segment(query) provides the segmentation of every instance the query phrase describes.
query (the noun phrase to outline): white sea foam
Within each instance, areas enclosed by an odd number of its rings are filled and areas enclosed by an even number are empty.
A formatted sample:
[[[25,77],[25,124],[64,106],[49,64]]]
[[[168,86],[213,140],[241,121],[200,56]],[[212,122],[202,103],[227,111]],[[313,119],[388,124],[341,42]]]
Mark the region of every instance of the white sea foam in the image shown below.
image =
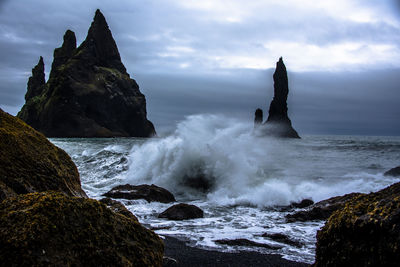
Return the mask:
[[[393,182],[392,178],[385,179],[380,173],[364,173],[358,168],[360,163],[355,160],[349,160],[353,151],[339,150],[332,148],[321,149],[321,145],[304,138],[300,140],[257,137],[252,132],[252,125],[238,120],[216,115],[194,115],[179,123],[177,129],[173,135],[133,146],[129,158],[129,169],[125,182],[134,184],[145,183],[153,183],[169,189],[178,195],[183,194],[193,199],[201,197],[200,193],[188,188],[188,181],[192,178],[202,177],[212,185],[206,196],[208,201],[214,202],[223,205],[235,205],[239,204],[260,206],[283,205],[306,198],[311,198],[316,201],[355,191],[367,192],[379,189]],[[341,145],[346,147],[346,143]]]

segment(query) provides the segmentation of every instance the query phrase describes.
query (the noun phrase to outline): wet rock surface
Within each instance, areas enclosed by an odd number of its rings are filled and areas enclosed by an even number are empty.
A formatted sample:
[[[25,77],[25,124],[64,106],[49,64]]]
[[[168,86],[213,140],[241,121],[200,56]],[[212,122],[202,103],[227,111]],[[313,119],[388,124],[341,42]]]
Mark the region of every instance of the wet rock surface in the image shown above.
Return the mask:
[[[320,220],[326,220],[331,216],[333,212],[344,207],[346,202],[357,196],[362,195],[361,193],[352,193],[341,196],[333,197],[316,203],[308,208],[307,210],[301,211],[286,215],[287,222],[305,221]]]
[[[268,238],[277,242],[286,244],[297,247],[302,247],[303,245],[301,242],[293,240],[289,237],[286,235],[279,233],[265,233],[261,236]]]
[[[384,173],[384,176],[387,176],[400,177],[400,166],[393,168]]]
[[[190,219],[203,218],[204,216],[204,212],[198,207],[197,206],[188,204],[181,203],[172,206],[167,209],[161,213],[160,213],[158,217],[161,218],[165,218],[169,220],[186,220]]]
[[[264,248],[268,249],[275,250],[282,248],[281,246],[275,246],[257,242],[246,239],[223,239],[221,240],[215,240],[214,242],[218,244],[232,246],[252,247],[257,247]]]
[[[0,259],[1,265],[8,266],[161,266],[163,255],[163,242],[156,234],[142,226],[130,217],[114,212],[98,201],[93,199],[70,197],[58,192],[46,192],[27,194],[9,198],[0,203]]]
[[[347,202],[343,208],[334,212],[322,229],[317,234],[316,259],[314,266],[398,266],[400,258],[400,183],[397,183],[375,193],[365,194],[360,194]]]
[[[78,170],[68,154],[61,149],[55,146],[41,134],[16,117],[10,115],[0,109],[0,200],[21,194],[51,190],[59,191],[71,196],[87,197],[85,193],[82,189]]]
[[[150,202],[156,202],[167,203],[176,202],[175,198],[172,193],[165,189],[157,186],[153,184],[151,185],[131,185],[128,184],[124,185],[120,185],[113,188],[108,192],[103,195],[111,198],[132,200],[137,199],[144,199]]]

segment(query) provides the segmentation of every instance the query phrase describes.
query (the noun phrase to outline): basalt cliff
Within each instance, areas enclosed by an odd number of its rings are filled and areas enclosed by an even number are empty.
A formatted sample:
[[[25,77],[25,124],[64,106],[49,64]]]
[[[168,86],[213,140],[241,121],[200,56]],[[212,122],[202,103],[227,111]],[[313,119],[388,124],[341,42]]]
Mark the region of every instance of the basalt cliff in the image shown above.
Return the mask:
[[[259,135],[269,136],[291,138],[300,138],[298,134],[292,126],[291,121],[288,116],[287,98],[289,93],[287,71],[282,59],[281,57],[276,64],[276,69],[273,75],[274,85],[274,96],[269,108],[269,114],[268,118],[266,122],[262,123],[263,119],[263,113],[261,109],[257,109],[255,113],[255,127]]]
[[[38,64],[32,70],[32,75],[29,79],[27,91],[25,98],[26,102],[17,116],[37,130],[49,137],[108,137],[121,136],[148,137],[155,135],[154,125],[147,119],[146,104],[145,96],[140,92],[139,87],[135,80],[130,78],[121,60],[117,46],[103,14],[98,9],[90,27],[86,38],[78,48],[76,44],[76,38],[74,32],[67,30],[64,36],[64,42],[60,48],[55,49],[53,62],[49,78],[45,83],[44,62],[41,56]]]

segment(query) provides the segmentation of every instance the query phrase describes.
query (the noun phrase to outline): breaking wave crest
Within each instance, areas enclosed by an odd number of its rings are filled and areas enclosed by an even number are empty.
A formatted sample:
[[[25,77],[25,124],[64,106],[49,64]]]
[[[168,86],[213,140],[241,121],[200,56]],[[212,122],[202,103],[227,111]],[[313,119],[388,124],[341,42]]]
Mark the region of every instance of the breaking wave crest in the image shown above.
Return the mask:
[[[248,205],[263,206],[284,205],[306,198],[311,198],[315,201],[355,191],[360,192],[375,191],[393,182],[392,178],[384,177],[380,169],[372,169],[367,167],[380,162],[373,162],[374,157],[369,157],[370,162],[351,157],[352,153],[357,153],[357,148],[349,146],[347,151],[335,144],[326,144],[321,140],[304,138],[300,140],[259,137],[253,134],[253,125],[239,120],[217,115],[193,115],[178,124],[176,131],[171,135],[163,138],[153,139],[141,144],[134,145],[129,154],[129,169],[124,182],[133,184],[152,183],[167,188],[179,196],[191,199],[204,198],[222,205]]]

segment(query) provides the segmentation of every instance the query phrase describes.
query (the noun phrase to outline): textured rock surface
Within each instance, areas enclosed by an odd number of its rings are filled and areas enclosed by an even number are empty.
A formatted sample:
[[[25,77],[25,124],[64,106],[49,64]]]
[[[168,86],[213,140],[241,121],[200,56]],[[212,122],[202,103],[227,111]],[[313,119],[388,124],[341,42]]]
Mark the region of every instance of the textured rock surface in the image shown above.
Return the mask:
[[[393,168],[384,173],[385,176],[387,176],[400,177],[400,166]]]
[[[203,218],[204,216],[203,210],[194,205],[184,204],[185,203],[181,203],[172,206],[167,209],[157,216],[160,218],[165,218],[171,220],[183,220],[199,218]]]
[[[116,213],[122,214],[123,215],[133,220],[138,222],[138,221],[137,217],[132,214],[123,204],[118,201],[113,200],[109,198],[104,198],[100,200],[99,201],[104,204],[109,208]]]
[[[120,185],[113,188],[108,192],[104,194],[104,196],[113,198],[122,199],[127,199],[131,200],[136,199],[144,199],[150,202],[160,202],[165,203],[176,202],[175,198],[172,193],[165,189],[157,186],[153,184],[151,185],[138,185],[136,186],[127,184],[125,185]]]
[[[359,193],[351,193],[342,196],[334,197],[318,202],[313,205],[308,209],[303,211],[299,211],[292,214],[287,214],[286,218],[288,222],[303,221],[321,220],[325,220],[329,218],[332,214],[334,212],[339,209],[342,209],[345,205],[347,201],[352,199],[357,196],[362,195]]]
[[[41,94],[43,90],[45,83],[45,74],[44,72],[45,68],[44,64],[43,59],[41,56],[38,63],[32,70],[32,76],[29,78],[27,86],[27,91],[25,96],[25,100],[28,100]]]
[[[110,30],[102,13],[97,10],[85,41],[77,49],[75,34],[69,30],[65,33],[63,45],[54,51],[54,59],[49,80],[39,89],[31,90],[40,82],[34,82],[35,86],[28,86],[28,91],[40,91],[40,94],[27,93],[26,102],[17,116],[48,137],[101,137],[124,136],[149,137],[155,135],[154,125],[147,120],[146,103],[145,96],[141,93],[135,80],[131,79],[121,61],[119,52]],[[39,74],[35,73],[42,70],[41,62],[31,77],[32,81],[39,81]]]
[[[14,198],[9,198],[0,203],[0,259],[1,265],[8,266],[161,266],[163,255],[163,243],[158,236],[151,231],[146,229],[136,221],[119,213],[115,213],[104,205],[95,200],[82,198],[68,197],[61,193],[51,192],[43,192],[21,195]]]
[[[21,120],[6,113],[0,109],[0,200],[10,196],[40,191],[53,190],[61,191],[68,195],[86,197],[86,193],[82,190],[78,171],[68,154],[51,143],[40,133],[29,126]]]
[[[398,266],[400,258],[400,182],[375,193],[367,194],[361,194],[346,203],[345,207],[336,211],[329,219],[321,230],[317,234],[316,261],[314,266]]]
[[[274,96],[269,108],[269,115],[267,121],[263,125],[261,133],[267,136],[283,137],[288,138],[300,138],[297,132],[293,128],[290,120],[288,116],[287,98],[289,93],[287,72],[284,64],[282,58],[280,58],[276,65],[276,69],[273,75],[274,83]]]
[[[303,245],[302,243],[291,239],[291,238],[286,235],[279,233],[265,233],[261,236],[264,237],[265,237],[275,241],[293,246],[300,247],[304,246]]]

